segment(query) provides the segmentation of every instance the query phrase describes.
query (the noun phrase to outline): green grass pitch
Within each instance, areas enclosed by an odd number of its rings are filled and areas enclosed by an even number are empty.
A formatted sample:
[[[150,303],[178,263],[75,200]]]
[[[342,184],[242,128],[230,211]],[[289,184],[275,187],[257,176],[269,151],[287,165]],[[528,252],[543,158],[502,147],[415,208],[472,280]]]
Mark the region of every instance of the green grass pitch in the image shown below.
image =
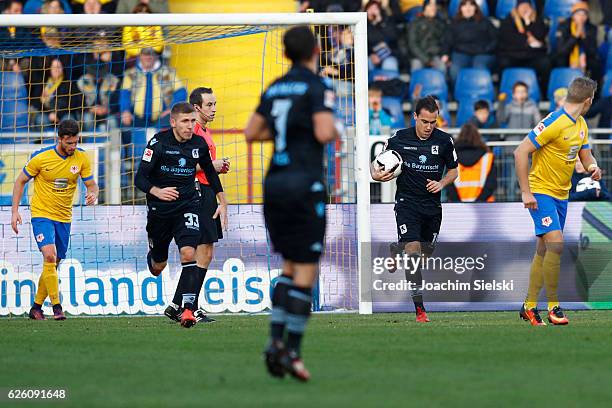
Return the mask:
[[[261,357],[268,330],[268,316],[219,316],[217,323],[196,326],[188,331],[162,317],[75,318],[62,322],[36,322],[21,318],[0,318],[0,389],[19,388],[65,388],[70,399],[54,404],[60,407],[258,407],[445,407],[536,407],[607,406],[612,400],[612,311],[568,312],[571,324],[566,327],[531,327],[517,318],[517,313],[431,313],[433,323],[417,325],[412,314],[380,314],[369,316],[350,314],[317,314],[311,319],[304,343],[304,359],[312,374],[311,382],[303,385],[290,378],[282,380],[270,378],[265,371]],[[0,406],[48,406],[41,402],[12,402],[0,399]]]

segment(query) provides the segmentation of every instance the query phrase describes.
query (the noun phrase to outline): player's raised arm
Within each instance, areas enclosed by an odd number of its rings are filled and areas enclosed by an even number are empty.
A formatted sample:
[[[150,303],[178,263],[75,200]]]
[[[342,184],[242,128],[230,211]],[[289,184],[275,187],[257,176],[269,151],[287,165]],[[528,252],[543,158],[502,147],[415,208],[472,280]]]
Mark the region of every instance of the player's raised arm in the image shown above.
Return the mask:
[[[143,153],[143,155],[134,182],[137,188],[144,192],[155,196],[163,201],[173,201],[179,198],[179,194],[176,187],[169,187],[161,188],[154,186],[150,179],[150,175],[161,154],[156,146],[159,142],[155,136],[149,142]]]
[[[19,204],[22,198],[24,191],[25,186],[30,179],[25,173],[26,172],[21,172],[18,176],[15,182],[13,190],[12,201],[12,210],[11,225],[13,230],[17,235],[18,229],[17,225],[22,224],[22,220],[19,211]]]

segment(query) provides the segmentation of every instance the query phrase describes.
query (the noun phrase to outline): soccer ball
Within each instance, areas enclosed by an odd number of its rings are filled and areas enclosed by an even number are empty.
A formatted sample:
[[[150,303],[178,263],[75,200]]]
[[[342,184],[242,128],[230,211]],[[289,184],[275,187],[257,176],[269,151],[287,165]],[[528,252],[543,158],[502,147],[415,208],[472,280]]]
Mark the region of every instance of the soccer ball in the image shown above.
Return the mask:
[[[393,171],[393,177],[396,178],[401,174],[403,161],[399,153],[393,150],[386,150],[381,153],[375,158],[374,163],[378,170]]]

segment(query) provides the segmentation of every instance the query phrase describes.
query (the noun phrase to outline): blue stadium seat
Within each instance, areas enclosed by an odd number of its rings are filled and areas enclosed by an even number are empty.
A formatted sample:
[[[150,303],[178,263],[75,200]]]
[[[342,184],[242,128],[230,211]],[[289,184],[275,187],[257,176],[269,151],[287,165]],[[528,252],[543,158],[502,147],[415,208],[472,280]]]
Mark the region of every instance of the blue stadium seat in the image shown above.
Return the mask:
[[[0,72],[0,131],[5,132],[13,132],[21,130],[27,131],[29,107],[27,101],[27,91],[21,74],[14,72]]]
[[[612,70],[608,70],[608,71],[604,78],[602,90],[602,96],[606,97],[608,96],[612,96],[612,91],[611,93],[610,89],[612,85]]]
[[[490,73],[487,69],[464,68],[459,71],[454,87],[454,96],[457,101],[461,101],[467,99],[475,100],[480,99],[494,100],[494,88]]]
[[[393,122],[390,128],[396,129],[405,127],[405,122],[403,110],[402,105],[402,101],[400,97],[383,96],[382,101],[382,106],[390,112],[393,118]]]
[[[458,11],[458,10],[461,0],[450,0],[449,7],[449,16],[453,18]],[[488,4],[486,0],[476,0],[476,2],[479,6],[484,16],[489,16],[489,13]]]
[[[608,49],[606,61],[606,71],[608,71],[612,70],[612,44],[609,44]]]
[[[430,94],[436,95],[441,100],[446,102],[448,99],[448,89],[444,75],[441,71],[427,68],[429,69],[422,69],[413,71],[411,75],[410,87],[409,92],[411,98],[414,93],[415,87],[420,84],[422,87],[420,94],[421,97]]]
[[[515,82],[521,81],[527,84],[529,88],[529,97],[535,101],[536,103],[540,101],[541,95],[537,79],[535,70],[528,68],[506,68],[502,73],[499,91],[508,95],[509,99],[512,94],[512,88]]]
[[[456,122],[455,126],[460,127],[468,121],[472,116],[474,112],[474,100],[468,99],[464,99],[459,102],[459,104],[456,116]]]
[[[516,5],[517,0],[498,0],[497,2],[495,15],[499,20],[506,18],[510,12]],[[534,0],[530,0],[534,9],[536,8]]]
[[[547,99],[552,102],[554,98],[554,93],[558,88],[568,87],[570,83],[574,78],[582,76],[582,72],[578,69],[566,68],[554,68],[551,72],[548,84]]]
[[[570,16],[572,6],[579,0],[546,0],[544,7],[544,17],[548,18],[552,20],[564,19]]]

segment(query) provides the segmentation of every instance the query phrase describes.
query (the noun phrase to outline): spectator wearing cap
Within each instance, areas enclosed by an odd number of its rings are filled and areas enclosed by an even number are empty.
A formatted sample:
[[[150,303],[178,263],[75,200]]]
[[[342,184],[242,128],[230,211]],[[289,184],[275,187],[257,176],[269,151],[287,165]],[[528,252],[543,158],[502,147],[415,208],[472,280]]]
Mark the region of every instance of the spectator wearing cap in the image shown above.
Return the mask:
[[[527,67],[532,68],[536,71],[541,90],[546,88],[550,67],[550,63],[547,53],[546,38],[548,29],[544,22],[537,14],[529,0],[517,0],[517,5],[506,18],[502,21],[499,32],[498,51],[498,64],[500,71],[509,67]]]
[[[182,82],[177,76],[176,71],[167,65],[162,63],[157,53],[151,48],[146,48],[142,50],[135,66],[125,71],[120,96],[121,121],[124,126],[145,127],[163,127],[168,125],[170,109],[174,103],[186,101],[187,97],[187,92]]]
[[[127,26],[123,28],[122,42],[125,49],[125,53],[126,59],[132,59],[136,57],[140,54],[140,50],[144,48],[152,48],[159,54],[161,54],[163,50],[163,34],[161,26]],[[149,14],[152,12],[150,6],[144,3],[139,3],[133,8],[132,13],[137,14]]]
[[[488,18],[484,16],[479,6],[475,0],[461,0],[458,11],[448,27],[446,32],[444,52],[442,61],[450,64],[450,76],[453,84],[456,79],[459,71],[463,68],[478,68],[492,70],[494,63],[498,37],[497,30]]]
[[[589,6],[587,2],[576,2],[572,7],[572,13],[570,18],[560,24],[556,34],[558,38],[557,43],[557,48],[555,54],[555,63],[559,66],[568,67],[580,70],[598,82],[602,75],[601,65],[598,54],[597,37],[597,28],[589,20]]]
[[[411,71],[426,68],[434,68],[446,73],[446,63],[442,60],[443,48],[443,41],[447,28],[447,24],[438,15],[438,6],[436,0],[425,0],[423,4],[423,9],[408,27],[408,45],[411,56]]]
[[[139,4],[144,4],[148,6],[152,13],[169,13],[168,0],[118,0],[117,6],[115,12],[119,14],[128,14],[132,13],[134,8]]]

